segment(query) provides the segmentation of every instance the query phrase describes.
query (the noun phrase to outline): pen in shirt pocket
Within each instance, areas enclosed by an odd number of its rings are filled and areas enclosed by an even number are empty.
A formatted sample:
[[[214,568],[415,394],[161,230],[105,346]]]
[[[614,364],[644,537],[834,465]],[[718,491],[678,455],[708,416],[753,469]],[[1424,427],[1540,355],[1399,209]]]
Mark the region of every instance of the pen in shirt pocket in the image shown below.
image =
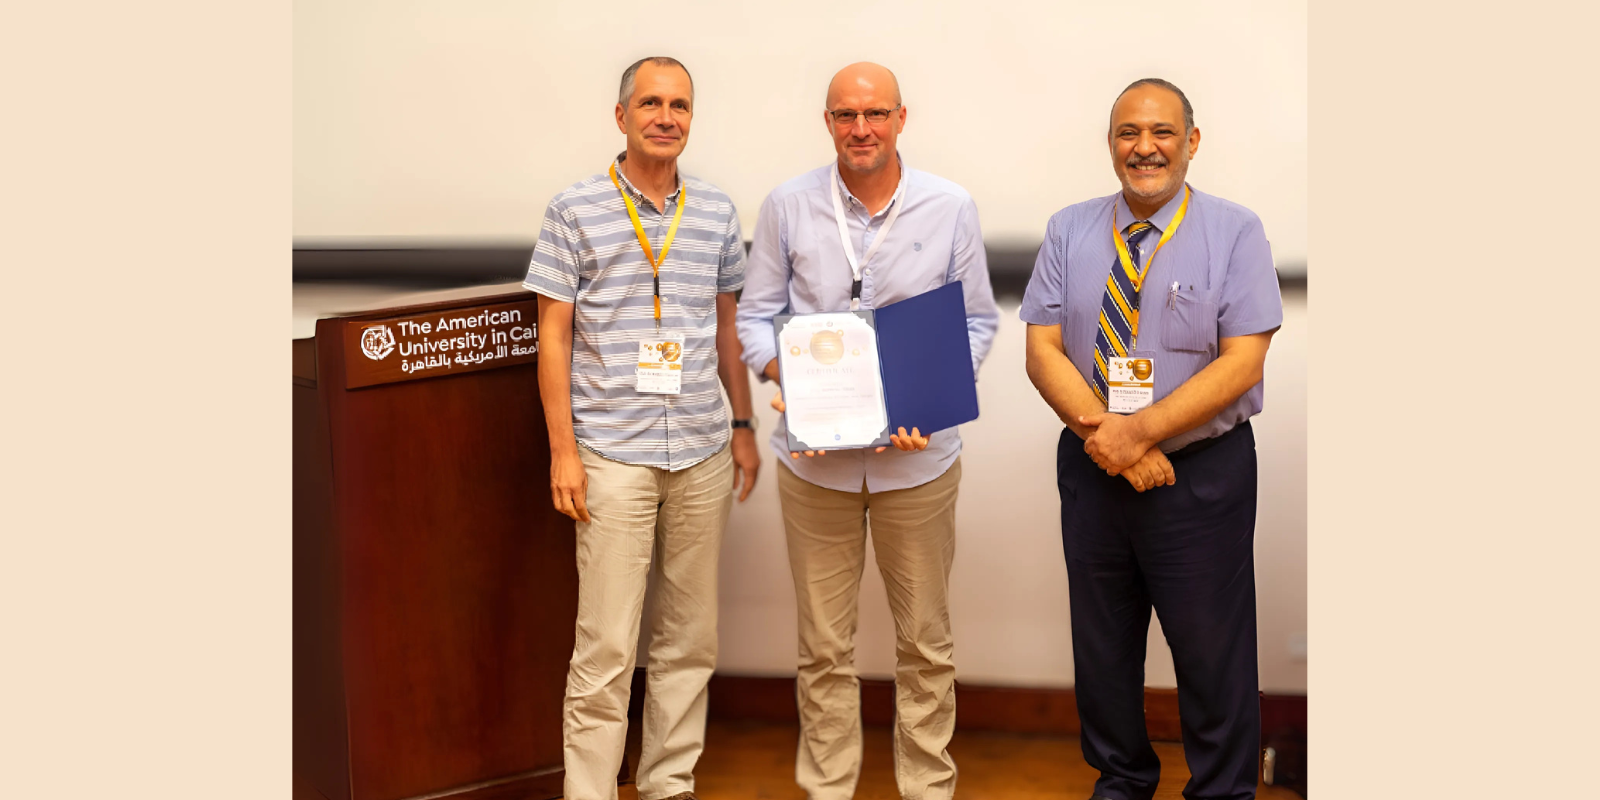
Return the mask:
[[[1179,291],[1179,283],[1175,282],[1170,286],[1169,297],[1169,309],[1175,309],[1177,291]]]

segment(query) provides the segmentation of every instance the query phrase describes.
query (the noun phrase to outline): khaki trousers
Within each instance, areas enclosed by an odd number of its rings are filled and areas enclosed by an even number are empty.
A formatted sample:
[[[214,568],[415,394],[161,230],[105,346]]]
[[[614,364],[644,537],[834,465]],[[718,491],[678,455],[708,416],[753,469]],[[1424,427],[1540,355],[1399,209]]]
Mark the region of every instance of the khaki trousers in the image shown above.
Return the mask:
[[[648,573],[655,568],[658,580],[648,619],[651,629],[637,786],[640,800],[655,800],[694,789],[693,769],[703,748],[708,682],[716,662],[718,552],[732,500],[732,458],[728,448],[681,472],[618,463],[580,447],[588,478],[587,504],[592,522],[576,524],[579,597],[575,644],[564,701],[564,797],[568,800],[615,800],[626,735],[630,681],[635,665]]]
[[[818,487],[794,475],[787,467],[777,470],[784,522],[799,611],[799,662],[797,693],[801,727],[795,778],[810,800],[847,800],[853,796],[860,772],[862,741],[858,674],[854,664],[854,641],[869,519],[877,563],[885,584],[896,633],[896,715],[893,739],[896,781],[902,798],[909,800],[947,800],[953,796],[957,770],[947,748],[955,723],[953,647],[948,610],[948,585],[955,547],[954,512],[961,472],[959,457],[941,477],[914,488],[877,493],[837,491]]]

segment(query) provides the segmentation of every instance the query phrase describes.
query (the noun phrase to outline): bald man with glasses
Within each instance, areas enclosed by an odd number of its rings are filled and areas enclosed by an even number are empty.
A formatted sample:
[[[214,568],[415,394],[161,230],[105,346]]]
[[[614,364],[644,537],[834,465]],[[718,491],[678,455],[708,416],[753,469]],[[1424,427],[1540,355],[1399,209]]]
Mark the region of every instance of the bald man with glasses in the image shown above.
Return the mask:
[[[799,615],[798,699],[801,727],[796,779],[811,800],[845,800],[853,796],[860,770],[862,742],[854,639],[868,531],[888,595],[897,635],[895,770],[900,794],[908,800],[945,800],[954,794],[957,770],[946,748],[955,724],[953,648],[948,607],[948,587],[955,546],[954,510],[961,473],[959,435],[954,429],[927,435],[916,429],[895,431],[890,448],[790,453],[782,422],[770,441],[786,468],[778,470],[780,496]],[[823,119],[837,147],[837,161],[782,184],[763,203],[746,267],[746,282],[736,318],[744,359],[763,381],[779,381],[773,316],[879,308],[955,281],[962,282],[974,374],[991,346],[998,322],[975,205],[967,192],[954,183],[906,166],[895,146],[908,117],[895,76],[883,66],[861,62],[838,72],[829,87]],[[781,392],[772,404],[783,411]]]

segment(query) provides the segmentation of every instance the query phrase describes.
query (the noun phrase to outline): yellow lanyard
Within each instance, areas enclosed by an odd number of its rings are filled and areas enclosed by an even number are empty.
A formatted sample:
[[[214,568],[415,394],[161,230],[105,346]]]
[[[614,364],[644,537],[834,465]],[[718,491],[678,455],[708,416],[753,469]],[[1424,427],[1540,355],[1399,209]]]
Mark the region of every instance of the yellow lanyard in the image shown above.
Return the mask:
[[[610,177],[622,196],[638,239],[652,267],[653,275],[654,317],[658,322],[661,318],[661,304],[659,272],[673,241],[684,211],[686,196],[686,188],[680,185],[676,210],[673,221],[667,233],[659,259],[655,256],[634,204],[627,192],[623,190],[617,176],[615,162],[609,169]]]
[[[1188,186],[1184,185],[1184,200],[1169,226],[1160,239],[1155,249],[1145,261],[1142,271],[1136,273],[1129,252],[1118,227],[1115,204],[1113,204],[1113,239],[1122,265],[1132,281],[1135,291],[1139,292],[1156,256],[1160,250],[1173,236],[1184,219],[1190,197]]]

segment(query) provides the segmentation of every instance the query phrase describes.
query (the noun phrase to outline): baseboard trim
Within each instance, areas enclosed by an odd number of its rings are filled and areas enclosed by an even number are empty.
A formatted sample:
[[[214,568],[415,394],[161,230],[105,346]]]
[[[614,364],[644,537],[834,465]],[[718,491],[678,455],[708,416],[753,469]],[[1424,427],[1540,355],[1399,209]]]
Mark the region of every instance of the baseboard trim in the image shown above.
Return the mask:
[[[563,795],[564,768],[559,768],[532,771],[500,779],[482,782],[415,797],[406,800],[552,800]]]
[[[1076,737],[1081,732],[1073,688],[992,686],[957,681],[958,725],[961,730]],[[798,724],[794,677],[734,675],[719,673],[712,676],[709,688],[708,717],[718,720]],[[1263,742],[1282,736],[1304,736],[1307,726],[1307,695],[1263,693],[1261,699]],[[1153,741],[1182,741],[1176,688],[1145,688],[1146,722]],[[893,723],[893,681],[880,679],[861,679],[861,705],[863,722],[868,725],[888,725]],[[643,700],[643,669],[634,675],[632,698],[636,702]]]

